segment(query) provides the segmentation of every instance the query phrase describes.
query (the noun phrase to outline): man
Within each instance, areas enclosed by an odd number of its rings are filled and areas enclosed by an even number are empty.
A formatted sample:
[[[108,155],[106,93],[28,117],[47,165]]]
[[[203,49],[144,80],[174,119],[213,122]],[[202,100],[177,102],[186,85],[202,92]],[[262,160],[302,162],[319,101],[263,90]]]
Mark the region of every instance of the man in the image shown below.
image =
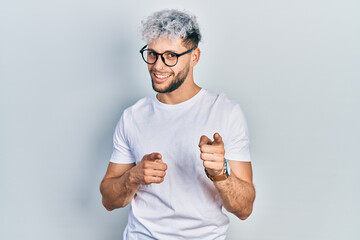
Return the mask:
[[[252,180],[252,170],[249,151],[249,143],[246,122],[239,105],[222,94],[214,94],[196,85],[193,78],[193,70],[200,58],[200,51],[198,46],[201,36],[195,17],[187,13],[175,10],[164,10],[155,13],[143,22],[142,35],[147,44],[140,51],[150,73],[153,89],[157,92],[156,96],[142,99],[124,111],[114,133],[114,148],[106,174],[100,187],[105,208],[110,211],[114,209],[124,207],[131,201],[131,206],[128,217],[128,223],[124,232],[124,239],[225,239],[229,221],[228,217],[222,212],[222,207],[244,221],[251,213],[255,196]]]

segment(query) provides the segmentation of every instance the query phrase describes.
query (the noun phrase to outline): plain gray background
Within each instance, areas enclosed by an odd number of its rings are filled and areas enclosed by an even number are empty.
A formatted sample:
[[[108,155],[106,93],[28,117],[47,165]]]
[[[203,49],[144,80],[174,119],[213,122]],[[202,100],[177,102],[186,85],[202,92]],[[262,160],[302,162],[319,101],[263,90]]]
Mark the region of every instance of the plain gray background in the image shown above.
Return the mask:
[[[80,0],[28,1],[0,0],[0,239],[62,240],[67,239],[105,240],[120,239],[127,220],[127,208],[108,212],[102,207],[99,185],[104,174],[112,151],[112,134],[123,109],[144,96],[153,95],[146,66],[138,52],[145,44],[137,34],[141,19],[154,11],[166,8],[186,9],[197,15],[203,37],[200,47],[202,53],[200,61],[195,70],[195,81],[201,86],[214,92],[223,92],[241,104],[249,124],[254,175],[257,196],[253,213],[245,222],[232,217],[227,239],[317,239],[360,239],[360,197],[359,178],[360,96],[360,4],[358,0],[311,0],[293,1],[289,0],[219,1],[151,1]]]

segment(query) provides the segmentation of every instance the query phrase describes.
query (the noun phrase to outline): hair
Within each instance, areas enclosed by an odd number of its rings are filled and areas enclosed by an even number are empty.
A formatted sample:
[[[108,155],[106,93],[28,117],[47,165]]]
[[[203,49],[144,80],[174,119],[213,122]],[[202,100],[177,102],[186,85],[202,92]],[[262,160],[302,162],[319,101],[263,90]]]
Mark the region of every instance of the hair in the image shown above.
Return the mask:
[[[158,38],[163,37],[175,40],[182,37],[184,46],[193,47],[197,47],[201,39],[201,36],[198,24],[195,16],[185,11],[181,11],[173,9],[166,9],[164,10],[158,11],[149,16],[142,21],[141,31],[142,39],[148,43],[149,43]]]

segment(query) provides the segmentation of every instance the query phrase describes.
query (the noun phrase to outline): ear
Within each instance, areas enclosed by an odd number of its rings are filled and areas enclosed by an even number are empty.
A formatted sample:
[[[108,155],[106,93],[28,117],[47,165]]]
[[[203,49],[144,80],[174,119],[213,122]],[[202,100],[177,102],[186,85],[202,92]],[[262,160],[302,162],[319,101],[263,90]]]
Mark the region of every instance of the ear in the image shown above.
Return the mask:
[[[197,66],[195,65],[199,62],[200,56],[200,50],[201,49],[198,48],[194,49],[191,53],[191,65],[192,67]]]

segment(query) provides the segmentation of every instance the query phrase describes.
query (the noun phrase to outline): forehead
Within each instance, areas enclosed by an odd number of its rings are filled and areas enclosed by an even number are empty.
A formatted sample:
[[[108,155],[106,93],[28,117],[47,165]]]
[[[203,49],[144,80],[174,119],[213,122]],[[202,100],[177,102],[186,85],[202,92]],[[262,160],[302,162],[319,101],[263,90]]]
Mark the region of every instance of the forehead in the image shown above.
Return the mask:
[[[157,38],[148,44],[148,48],[153,50],[157,52],[173,51],[176,52],[186,51],[187,50],[184,46],[183,44],[183,40],[180,38],[175,39],[163,38]]]

